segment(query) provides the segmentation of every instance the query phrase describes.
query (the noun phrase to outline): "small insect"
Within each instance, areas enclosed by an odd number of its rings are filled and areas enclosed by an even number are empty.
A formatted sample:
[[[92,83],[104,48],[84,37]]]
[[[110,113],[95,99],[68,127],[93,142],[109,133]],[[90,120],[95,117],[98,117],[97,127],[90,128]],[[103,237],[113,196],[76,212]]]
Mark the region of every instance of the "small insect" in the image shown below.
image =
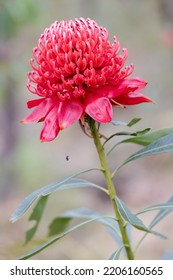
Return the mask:
[[[66,159],[68,162],[69,160],[69,156],[67,154]]]

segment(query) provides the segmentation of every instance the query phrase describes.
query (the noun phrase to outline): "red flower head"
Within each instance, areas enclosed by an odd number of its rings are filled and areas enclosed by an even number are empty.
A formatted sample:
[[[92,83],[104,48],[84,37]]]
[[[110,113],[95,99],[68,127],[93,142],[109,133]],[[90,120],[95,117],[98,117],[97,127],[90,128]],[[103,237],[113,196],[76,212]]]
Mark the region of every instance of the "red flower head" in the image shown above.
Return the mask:
[[[111,121],[113,117],[113,106],[135,105],[144,102],[150,102],[152,101],[138,91],[146,86],[146,82],[139,78],[127,78],[133,71],[133,65],[126,67],[122,71],[127,55],[127,50],[123,48],[123,55],[118,55],[120,48],[120,44],[115,36],[113,45],[108,41],[108,32],[105,28],[98,26],[96,22],[90,19],[81,19],[56,22],[44,30],[38,41],[38,46],[32,50],[37,66],[34,65],[34,58],[30,62],[33,70],[28,73],[28,82],[27,86],[29,91],[39,96],[39,99],[29,101],[27,104],[29,109],[35,107],[34,111],[26,118],[22,121],[25,123],[39,121],[44,122],[40,137],[41,141],[51,141],[58,135],[59,131],[71,125],[75,122],[79,120],[83,122],[85,115],[88,115],[96,121],[100,123],[106,123]]]

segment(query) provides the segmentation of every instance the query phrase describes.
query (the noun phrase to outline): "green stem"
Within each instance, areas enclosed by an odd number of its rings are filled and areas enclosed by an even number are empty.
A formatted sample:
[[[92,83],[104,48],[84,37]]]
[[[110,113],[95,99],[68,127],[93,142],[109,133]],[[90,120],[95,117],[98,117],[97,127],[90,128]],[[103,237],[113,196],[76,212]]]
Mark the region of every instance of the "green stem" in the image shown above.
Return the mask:
[[[94,141],[99,157],[101,166],[102,167],[106,183],[108,188],[109,196],[113,204],[114,210],[116,217],[117,222],[118,222],[122,237],[122,240],[129,260],[133,260],[134,259],[134,255],[132,251],[127,233],[126,228],[126,224],[120,213],[118,209],[118,207],[115,201],[115,197],[117,196],[116,192],[112,178],[108,165],[107,160],[102,143],[101,142],[99,133],[97,127],[96,129],[96,124],[94,120],[90,119],[89,118],[88,122]]]

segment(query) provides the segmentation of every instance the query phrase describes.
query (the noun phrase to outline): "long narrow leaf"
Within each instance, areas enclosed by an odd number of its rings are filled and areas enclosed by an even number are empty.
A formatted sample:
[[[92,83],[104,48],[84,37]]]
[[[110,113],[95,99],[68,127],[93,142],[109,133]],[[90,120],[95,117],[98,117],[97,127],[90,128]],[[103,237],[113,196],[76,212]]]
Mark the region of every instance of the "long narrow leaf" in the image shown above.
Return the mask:
[[[135,132],[138,134],[136,135],[133,133],[125,133],[125,132],[121,135],[130,135],[131,137],[130,137],[121,141],[117,143],[108,151],[107,155],[108,155],[119,145],[125,143],[132,143],[144,146],[147,146],[158,140],[162,137],[166,136],[172,133],[173,133],[173,128],[164,128],[166,129],[162,129],[154,131],[148,133],[144,133],[150,129],[147,129],[141,132],[145,135],[140,135],[139,136],[140,132]],[[135,136],[133,137],[132,137],[133,135]]]
[[[68,229],[62,233],[55,236],[46,242],[41,245],[37,247],[25,254],[20,257],[19,256],[19,260],[23,260],[28,259],[37,254],[51,245],[68,234],[79,228],[92,222],[103,218],[107,218],[102,216],[98,218],[92,218],[83,222],[80,223]]]
[[[148,231],[147,227],[143,224],[143,223],[136,215],[132,214],[125,204],[117,197],[115,197],[115,200],[118,207],[120,213],[125,221],[129,223],[133,226],[141,230]]]
[[[172,208],[168,208],[162,207],[164,208],[160,208],[160,210],[153,219],[150,224],[149,227],[150,230],[163,219],[166,215],[170,213],[171,210],[172,212]],[[139,241],[136,247],[135,251],[137,251],[138,248],[147,235],[148,234],[147,231]],[[173,196],[164,204],[171,204],[172,206],[173,200]],[[145,212],[148,212],[144,210],[137,214],[141,214]],[[152,209],[155,210],[157,209]],[[149,207],[148,209],[150,209]],[[157,210],[159,210],[158,208]]]
[[[126,126],[131,127],[137,123],[142,119],[140,118],[134,118],[128,123],[121,121],[119,121],[115,120],[111,121],[111,125],[112,124],[115,126]]]
[[[164,129],[158,130],[147,133],[141,136],[131,137],[120,142],[123,143],[133,143],[145,146],[147,146],[154,142],[158,140],[162,137],[166,136],[172,133],[173,133],[173,128],[166,128]],[[148,128],[146,131],[147,132]]]
[[[160,238],[165,239],[166,237],[161,234],[151,230],[150,228],[146,227],[143,223],[136,215],[132,214],[125,204],[117,197],[116,196],[115,200],[117,204],[119,211],[125,221],[130,224],[134,227],[138,229],[146,232],[149,233],[153,234],[160,237]]]
[[[98,219],[97,221],[102,224],[105,225],[111,234],[115,239],[118,243],[120,245],[122,245],[121,235],[119,229],[117,221],[113,218],[115,217],[103,216],[99,213],[86,208],[78,208],[76,209],[70,210],[63,213],[53,220],[49,227],[49,233],[48,235],[50,236],[52,232],[54,233],[58,233],[59,228],[57,227],[56,227],[59,222],[60,221],[64,219],[72,219],[76,218],[85,219],[90,219],[95,218],[93,219]],[[54,224],[56,228],[57,228],[57,232],[55,231],[56,229],[54,228],[53,227]]]
[[[160,138],[160,139],[156,141],[142,149],[137,152],[126,159],[123,163],[119,168],[132,161],[143,157],[152,155],[156,154],[169,152],[173,152],[173,133],[172,133],[168,135]]]
[[[92,187],[103,191],[107,194],[107,190],[102,187],[98,185],[83,179],[79,179],[74,177],[88,171],[84,171],[67,177],[62,178],[35,191],[25,198],[20,204],[11,217],[11,221],[14,222],[21,218],[30,208],[37,199],[41,196],[46,196],[52,193],[52,192],[69,189],[76,188]]]
[[[170,213],[171,210],[172,212],[172,208],[168,208],[170,207],[166,208],[161,208],[159,212],[153,219],[149,226],[151,228],[152,228],[159,222],[168,214]],[[168,201],[167,203],[168,205],[173,204],[173,195]]]
[[[38,246],[27,253],[18,258],[20,260],[24,260],[28,259],[37,254],[51,245],[63,237],[75,230],[95,220],[94,218],[90,220],[88,220],[78,224],[75,226],[52,238],[46,242],[39,246]]]
[[[143,210],[137,213],[138,215],[141,214],[152,211],[159,210],[165,211],[166,209],[166,212],[170,212],[173,211],[173,203],[166,203],[162,204],[154,205]]]
[[[103,144],[103,146],[109,141],[113,138],[117,136],[131,136],[131,137],[116,143],[108,152],[107,155],[108,155],[119,145],[123,143],[127,143],[130,142],[142,145],[146,146],[145,145],[147,141],[146,142],[146,137],[144,141],[142,134],[143,135],[147,134],[148,136],[148,131],[150,131],[150,128],[146,128],[146,129],[134,132],[130,133],[132,132],[125,131],[121,131],[111,135],[109,138],[107,138]]]

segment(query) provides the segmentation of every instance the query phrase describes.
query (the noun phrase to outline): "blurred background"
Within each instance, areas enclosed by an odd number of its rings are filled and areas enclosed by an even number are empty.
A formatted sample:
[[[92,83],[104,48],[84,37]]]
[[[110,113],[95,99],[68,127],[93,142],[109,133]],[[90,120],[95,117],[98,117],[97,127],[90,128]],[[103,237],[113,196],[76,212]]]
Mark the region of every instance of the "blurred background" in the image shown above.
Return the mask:
[[[136,117],[141,117],[142,121],[136,125],[135,129],[142,129],[149,127],[155,129],[173,127],[173,0],[167,0],[106,0],[66,0],[62,1],[56,0],[43,1],[39,0],[0,0],[0,129],[1,133],[0,144],[0,259],[14,259],[46,240],[47,227],[55,216],[69,209],[81,207],[88,207],[95,211],[99,211],[104,214],[113,213],[110,203],[104,195],[98,191],[88,189],[67,191],[55,193],[49,199],[38,232],[33,241],[24,246],[25,232],[34,224],[27,221],[28,214],[14,224],[9,222],[10,216],[22,199],[36,189],[66,175],[92,167],[98,167],[98,159],[91,139],[84,135],[77,124],[63,131],[52,143],[40,143],[39,138],[41,124],[20,125],[20,120],[30,113],[26,107],[27,100],[35,98],[26,90],[27,73],[30,69],[29,60],[32,56],[32,48],[36,45],[40,34],[56,20],[65,20],[77,17],[90,17],[109,30],[111,42],[114,34],[118,37],[122,47],[127,47],[129,54],[127,65],[134,62],[135,68],[134,76],[138,76],[148,81],[148,85],[144,92],[158,104],[147,104],[131,107],[126,110],[115,109],[114,119],[127,122]],[[134,213],[150,205],[167,201],[173,193],[173,159],[172,154],[163,154],[154,157],[150,157],[131,163],[120,170],[115,182],[119,196]],[[103,226],[93,223],[69,235],[35,257],[35,259],[107,259],[117,248],[116,242],[107,232]],[[166,251],[173,251],[173,215],[169,214],[155,229],[166,235],[168,239],[162,241],[158,238],[151,235],[147,237],[136,255],[137,259],[161,259]],[[112,169],[134,151],[138,148],[132,144],[126,144],[110,156],[110,165]],[[98,174],[92,172],[82,176],[104,186],[104,178],[98,178]],[[132,233],[132,244],[135,245],[137,240],[143,235],[135,229]],[[117,129],[110,125],[101,128],[104,134],[109,135]],[[144,224],[148,225],[155,213],[143,215]],[[69,161],[65,160],[68,155]]]

